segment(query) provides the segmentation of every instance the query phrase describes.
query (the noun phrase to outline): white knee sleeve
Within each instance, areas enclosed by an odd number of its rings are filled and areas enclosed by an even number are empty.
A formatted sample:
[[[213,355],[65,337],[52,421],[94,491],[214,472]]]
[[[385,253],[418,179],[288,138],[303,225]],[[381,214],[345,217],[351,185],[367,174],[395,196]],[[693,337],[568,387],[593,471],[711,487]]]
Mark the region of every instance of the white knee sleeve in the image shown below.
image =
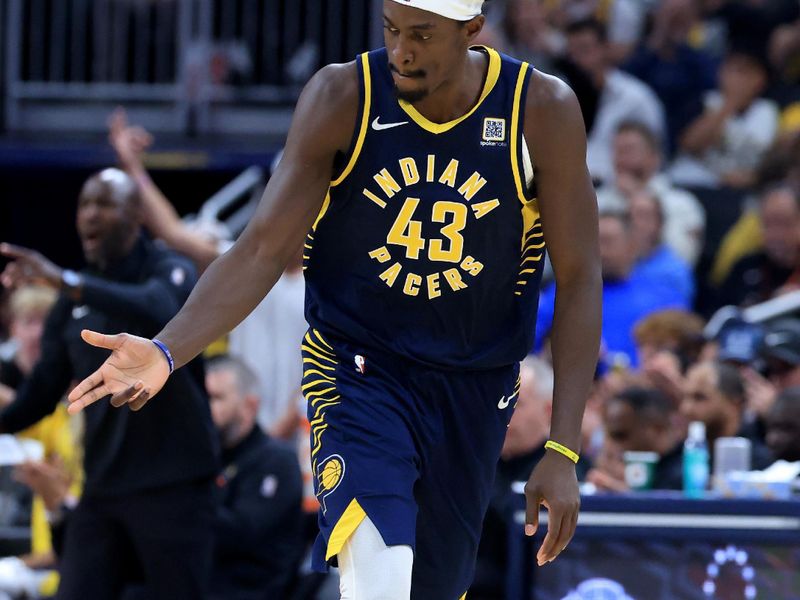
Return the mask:
[[[386,546],[378,530],[368,517],[365,517],[343,546],[338,555],[341,600],[409,600],[410,596],[413,556],[412,548],[406,545]]]

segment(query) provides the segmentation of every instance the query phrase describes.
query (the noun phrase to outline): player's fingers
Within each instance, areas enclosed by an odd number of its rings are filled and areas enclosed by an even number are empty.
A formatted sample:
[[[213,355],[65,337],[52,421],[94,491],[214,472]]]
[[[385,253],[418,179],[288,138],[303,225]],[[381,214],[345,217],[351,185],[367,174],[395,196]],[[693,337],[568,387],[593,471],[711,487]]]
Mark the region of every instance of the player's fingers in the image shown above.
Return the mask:
[[[76,402],[88,392],[102,384],[104,380],[100,368],[93,373],[78,384],[73,389],[67,396],[69,402],[72,403]]]
[[[112,113],[108,121],[108,126],[112,133],[117,133],[123,129],[127,124],[127,118],[125,109],[119,105]]]
[[[129,404],[129,408],[133,411],[137,411],[141,409],[146,403],[149,399],[149,392],[146,390],[144,390],[133,400]]]
[[[72,400],[68,408],[68,412],[73,415],[76,414],[88,406],[111,394],[111,392],[106,385],[99,385],[101,386],[89,390]]]
[[[539,567],[548,562],[553,553],[560,535],[561,527],[563,516],[563,512],[554,507],[549,507],[547,520],[548,524],[548,530],[544,540],[537,554],[537,562]]]
[[[537,532],[539,521],[539,513],[541,500],[541,496],[535,492],[526,488],[525,492],[526,498],[526,513],[525,536],[532,536]]]
[[[81,331],[81,338],[91,345],[108,349],[115,350],[121,347],[124,342],[123,334],[109,335],[100,333],[90,330],[85,329]]]
[[[10,258],[21,259],[29,258],[33,253],[32,251],[22,247],[7,243],[0,243],[0,254]]]
[[[111,399],[111,404],[116,408],[122,407],[138,394],[143,388],[143,382],[138,381],[121,392],[114,395]]]
[[[553,550],[549,556],[544,558],[549,562],[553,561],[567,546],[572,536],[573,528],[573,517],[571,513],[566,513],[563,517],[561,521],[559,536],[555,543]]]

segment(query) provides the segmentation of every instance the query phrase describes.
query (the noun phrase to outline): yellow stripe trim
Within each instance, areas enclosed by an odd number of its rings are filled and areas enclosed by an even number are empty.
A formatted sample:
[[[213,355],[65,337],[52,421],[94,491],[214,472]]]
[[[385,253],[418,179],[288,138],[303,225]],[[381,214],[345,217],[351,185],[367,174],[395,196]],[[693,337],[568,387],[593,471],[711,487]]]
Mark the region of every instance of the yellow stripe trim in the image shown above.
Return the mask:
[[[329,356],[333,359],[335,359],[335,354],[329,350],[320,346],[311,338],[310,333],[306,333],[304,339],[309,345],[323,353]]]
[[[518,162],[518,140],[521,94],[528,66],[528,62],[523,62],[520,68],[515,88],[512,113],[510,140],[510,151],[513,175],[519,199],[525,205],[528,201],[525,195]]]
[[[325,380],[330,382],[335,383],[335,377],[332,377],[327,374],[320,371],[316,369],[310,368],[304,371],[303,377],[309,377],[313,374],[315,374],[321,378]]]
[[[305,391],[305,390],[322,384],[326,384],[330,385],[335,383],[335,380],[330,379],[326,378],[321,378],[302,385],[301,387],[301,391]]]
[[[339,519],[334,527],[327,545],[326,557],[326,561],[335,556],[340,552],[344,544],[367,515],[356,499],[354,498],[347,507],[342,515]]]
[[[398,100],[400,106],[412,120],[425,130],[435,134],[440,134],[448,131],[472,115],[479,107],[494,88],[498,80],[502,62],[499,55],[494,49],[483,46],[478,46],[485,50],[489,58],[489,64],[483,90],[476,104],[467,113],[456,119],[443,123],[434,123],[418,112],[413,105],[403,100]]]
[[[520,275],[523,275],[528,273],[532,273],[536,272],[536,268],[531,268],[533,269],[525,269],[520,272]]]
[[[322,206],[319,213],[314,222],[311,229],[315,231],[317,226],[319,222],[324,216],[327,211],[330,204],[330,190],[328,190]]]
[[[330,371],[335,371],[335,367],[329,366],[324,365],[313,359],[312,358],[304,357],[303,359],[303,363],[310,363],[315,365],[322,369]]]
[[[319,341],[321,343],[330,350],[333,351],[334,349],[328,342],[324,340],[320,333],[315,329],[310,330],[312,331],[314,335]]]
[[[317,419],[318,416],[320,416],[322,410],[326,409],[331,406],[335,406],[341,403],[337,401],[331,401],[326,403],[324,402],[315,407],[316,409],[314,416],[314,419]],[[335,397],[339,399],[339,396]]]
[[[336,404],[340,403],[335,401],[340,399],[341,397],[339,394],[330,398],[324,397],[319,397],[310,401],[312,408],[316,408],[318,405],[323,404],[327,402],[333,402]]]
[[[329,393],[330,392],[336,392],[336,386],[331,386],[323,389],[311,390],[304,394],[305,398],[309,401],[313,398],[319,397]]]
[[[321,354],[313,348],[305,344],[301,344],[301,349],[305,350],[318,358],[322,360],[327,361],[334,365],[336,365],[335,361],[329,357]]]
[[[367,53],[363,53],[360,57],[362,64],[362,69],[364,82],[364,102],[361,123],[358,136],[354,150],[347,165],[338,178],[331,182],[330,187],[335,187],[342,183],[354,167],[362,149],[368,128],[371,108],[371,78],[368,55]]]
[[[527,257],[522,261],[523,265],[524,263],[534,261],[532,262],[537,262],[541,261],[543,254],[539,254],[539,255]]]

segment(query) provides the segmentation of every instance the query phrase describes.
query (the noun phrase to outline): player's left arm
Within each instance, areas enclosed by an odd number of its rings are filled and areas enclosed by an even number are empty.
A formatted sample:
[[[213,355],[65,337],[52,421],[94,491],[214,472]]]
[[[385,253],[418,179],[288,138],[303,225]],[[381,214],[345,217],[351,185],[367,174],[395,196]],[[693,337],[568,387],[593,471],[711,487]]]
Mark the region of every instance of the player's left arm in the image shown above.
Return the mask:
[[[534,71],[527,94],[524,131],[535,169],[539,204],[545,239],[555,273],[556,295],[551,341],[555,382],[550,438],[577,453],[580,449],[582,417],[597,361],[600,337],[602,285],[598,244],[598,219],[596,199],[586,164],[586,133],[579,105],[573,91],[559,79]],[[527,510],[525,534],[532,535],[538,524],[539,504],[548,507],[548,533],[537,555],[537,561],[541,565],[552,560],[566,547],[575,531],[580,501],[574,463],[563,455],[550,449],[534,470],[526,487]]]

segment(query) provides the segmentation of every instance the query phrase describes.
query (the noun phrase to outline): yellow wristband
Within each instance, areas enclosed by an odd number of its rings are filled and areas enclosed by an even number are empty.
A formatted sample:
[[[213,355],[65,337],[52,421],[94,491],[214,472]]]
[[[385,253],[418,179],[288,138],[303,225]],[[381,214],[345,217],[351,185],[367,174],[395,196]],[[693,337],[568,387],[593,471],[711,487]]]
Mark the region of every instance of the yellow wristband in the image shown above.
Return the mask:
[[[548,440],[545,444],[545,448],[554,450],[559,453],[565,456],[575,463],[577,463],[579,459],[579,455],[573,451],[566,447],[552,440]]]

